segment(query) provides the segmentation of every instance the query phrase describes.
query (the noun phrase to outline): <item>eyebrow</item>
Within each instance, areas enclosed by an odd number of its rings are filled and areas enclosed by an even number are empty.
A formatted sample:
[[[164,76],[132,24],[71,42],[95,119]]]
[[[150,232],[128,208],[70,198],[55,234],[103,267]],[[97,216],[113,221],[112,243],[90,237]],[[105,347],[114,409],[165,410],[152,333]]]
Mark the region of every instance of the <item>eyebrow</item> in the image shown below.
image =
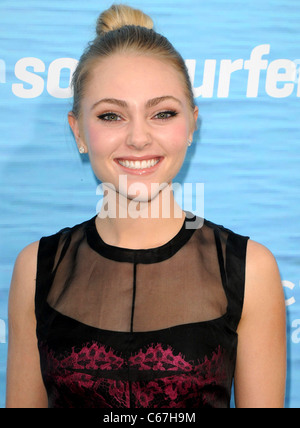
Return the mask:
[[[166,95],[168,96],[164,96],[158,97],[148,100],[146,104],[146,108],[151,108],[156,106],[162,102],[164,101],[171,100],[175,101],[181,105],[183,105],[181,101],[175,97],[170,95]],[[127,102],[125,101],[113,98],[104,98],[94,103],[91,109],[92,110],[100,104],[104,103],[116,105],[120,107],[127,108],[128,106]]]

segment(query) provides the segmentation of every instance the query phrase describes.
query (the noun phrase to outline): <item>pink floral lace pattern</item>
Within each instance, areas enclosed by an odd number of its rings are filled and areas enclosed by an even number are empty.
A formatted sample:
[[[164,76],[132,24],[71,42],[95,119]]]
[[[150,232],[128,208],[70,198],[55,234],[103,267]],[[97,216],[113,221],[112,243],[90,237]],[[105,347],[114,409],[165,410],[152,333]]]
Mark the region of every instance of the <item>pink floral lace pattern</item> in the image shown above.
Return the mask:
[[[220,346],[215,350],[210,358],[205,357],[203,361],[187,361],[181,353],[176,354],[170,346],[159,344],[152,344],[129,356],[125,356],[104,345],[97,343],[92,343],[84,345],[81,349],[73,348],[68,355],[56,355],[46,346],[41,345],[42,369],[45,383],[47,387],[52,407],[139,408],[193,408],[209,406],[214,407],[214,402],[220,401],[228,377],[224,362],[224,352]]]

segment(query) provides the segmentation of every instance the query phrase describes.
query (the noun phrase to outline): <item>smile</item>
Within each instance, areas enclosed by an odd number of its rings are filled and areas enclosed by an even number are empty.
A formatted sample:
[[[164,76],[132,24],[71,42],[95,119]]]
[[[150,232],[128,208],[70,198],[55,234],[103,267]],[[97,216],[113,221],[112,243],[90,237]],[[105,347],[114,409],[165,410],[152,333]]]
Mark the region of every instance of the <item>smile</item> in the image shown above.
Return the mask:
[[[139,161],[125,160],[118,160],[118,163],[123,166],[130,169],[136,169],[134,170],[144,169],[142,170],[147,169],[153,167],[161,160],[157,158],[155,158],[153,159]]]

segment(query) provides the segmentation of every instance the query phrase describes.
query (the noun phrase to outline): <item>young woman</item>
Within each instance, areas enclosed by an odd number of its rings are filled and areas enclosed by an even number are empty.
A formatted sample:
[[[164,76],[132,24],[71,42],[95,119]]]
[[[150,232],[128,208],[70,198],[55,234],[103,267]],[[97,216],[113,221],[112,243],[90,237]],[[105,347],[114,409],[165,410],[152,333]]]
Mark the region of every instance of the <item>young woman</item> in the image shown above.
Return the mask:
[[[285,378],[285,306],[278,267],[272,254],[263,246],[245,237],[182,210],[174,200],[172,181],[182,166],[187,151],[192,142],[198,113],[185,63],[169,41],[154,31],[152,20],[141,12],[124,6],[114,6],[100,15],[97,26],[97,36],[82,55],[73,79],[74,105],[68,117],[80,153],[88,153],[94,173],[104,185],[105,196],[102,208],[97,216],[28,245],[18,254],[13,273],[9,305],[10,333],[8,362],[7,407],[43,407],[182,408],[229,407],[232,382],[234,377],[236,407],[282,407],[284,402]]]

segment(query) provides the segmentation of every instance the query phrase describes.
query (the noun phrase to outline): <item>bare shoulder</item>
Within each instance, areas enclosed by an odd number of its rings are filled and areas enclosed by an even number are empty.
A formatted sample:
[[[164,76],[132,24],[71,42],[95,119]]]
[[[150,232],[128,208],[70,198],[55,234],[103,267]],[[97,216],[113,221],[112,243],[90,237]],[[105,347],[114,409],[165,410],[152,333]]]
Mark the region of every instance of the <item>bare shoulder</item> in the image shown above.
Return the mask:
[[[37,258],[37,256],[40,240],[33,242],[24,247],[19,253],[16,259],[16,264],[21,265],[25,263],[36,264]]]
[[[17,256],[15,263],[15,269],[19,270],[20,269],[24,270],[29,271],[37,265],[37,257],[39,245],[39,240],[29,244],[22,249]]]
[[[266,276],[269,277],[270,275],[276,277],[278,280],[279,270],[278,265],[274,255],[267,247],[253,240],[249,240],[247,246],[246,269],[246,274],[248,277],[247,279],[261,279]]]
[[[246,266],[248,274],[255,275],[255,274],[260,275],[264,273],[278,273],[278,266],[275,257],[271,251],[265,246],[255,241],[249,239],[247,247],[247,253]]]
[[[9,303],[9,340],[7,364],[6,408],[28,408],[47,407],[47,397],[41,374],[36,333],[35,299],[37,261],[38,250],[40,240],[29,244],[20,251],[15,261],[10,288]]]
[[[16,258],[13,270],[10,291],[10,305],[18,306],[18,302],[23,305],[31,301],[33,305],[32,299],[34,295],[35,291],[35,285],[37,265],[37,259],[39,244],[39,240],[29,244],[20,251]]]
[[[247,246],[246,267],[245,290],[245,298],[244,313],[246,313],[253,307],[259,308],[259,301],[265,305],[269,305],[276,304],[280,306],[284,306],[284,297],[282,284],[278,264],[274,255],[267,247],[253,240],[249,240]]]
[[[235,377],[235,395],[237,407],[248,408],[281,408],[284,404],[285,379],[286,367],[286,318],[284,294],[279,270],[276,259],[271,251],[262,244],[249,240],[247,248],[246,263],[245,294],[242,317],[237,330],[239,336],[237,362]]]

